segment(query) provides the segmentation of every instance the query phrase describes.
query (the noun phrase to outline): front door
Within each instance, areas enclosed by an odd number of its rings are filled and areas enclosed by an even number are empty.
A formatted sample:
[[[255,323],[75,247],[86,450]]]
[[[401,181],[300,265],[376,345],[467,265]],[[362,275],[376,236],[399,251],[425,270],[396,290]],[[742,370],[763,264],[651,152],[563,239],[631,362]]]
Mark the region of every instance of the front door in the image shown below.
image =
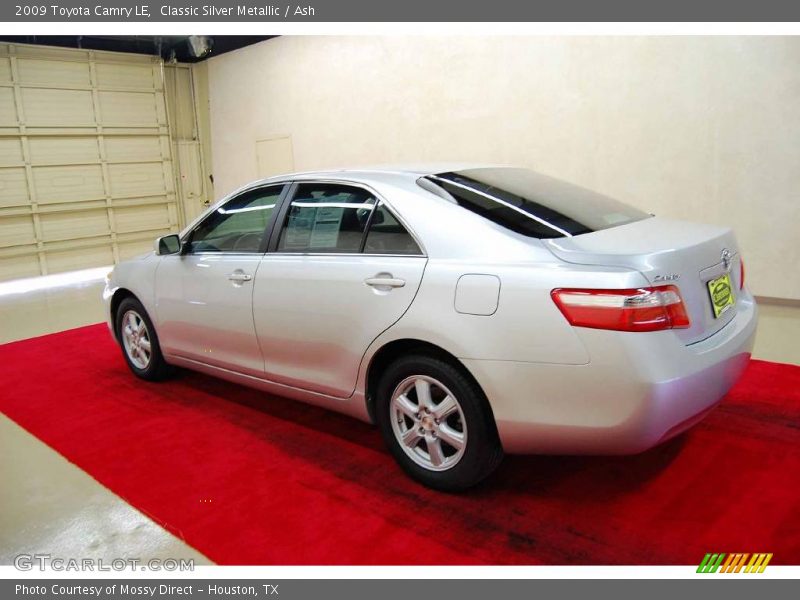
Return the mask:
[[[377,204],[373,193],[358,186],[324,183],[299,184],[282,222],[276,249],[264,256],[254,288],[253,309],[255,324],[265,362],[266,379],[342,398],[349,397],[354,390],[361,358],[372,341],[401,317],[410,305],[421,282],[426,260],[413,238],[384,204]]]
[[[252,296],[260,262],[266,247],[266,237],[284,186],[275,185],[248,191],[233,198],[208,215],[184,240],[184,254],[163,256],[156,272],[157,326],[161,346],[166,353],[257,376],[263,376],[263,361],[255,331],[252,307]]]

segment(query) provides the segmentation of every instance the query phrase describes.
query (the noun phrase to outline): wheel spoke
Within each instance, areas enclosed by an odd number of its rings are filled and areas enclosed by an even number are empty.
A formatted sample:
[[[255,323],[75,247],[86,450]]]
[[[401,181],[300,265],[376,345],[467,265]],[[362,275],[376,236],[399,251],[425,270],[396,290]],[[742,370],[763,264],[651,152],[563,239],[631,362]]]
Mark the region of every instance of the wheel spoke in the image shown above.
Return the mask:
[[[417,379],[414,383],[416,391],[418,403],[421,408],[433,408],[433,402],[431,396],[431,384],[427,381],[423,379]]]
[[[439,404],[435,406],[431,412],[437,419],[441,420],[458,410],[458,406],[455,400],[452,396],[448,395]]]
[[[139,318],[136,328],[136,331],[141,335],[145,330],[145,325],[143,319]]]
[[[443,441],[455,449],[460,450],[464,445],[464,434],[455,430],[446,423],[442,423],[439,428],[439,432],[438,434],[442,441]]]
[[[421,438],[416,428],[413,428],[406,431],[402,436],[402,442],[407,446],[411,448],[415,447]]]
[[[405,415],[412,419],[416,419],[419,408],[411,402],[407,395],[404,394],[395,399],[396,407]]]
[[[437,438],[432,440],[426,440],[427,449],[432,464],[437,467],[441,465],[444,462],[445,458],[441,445],[441,441]]]

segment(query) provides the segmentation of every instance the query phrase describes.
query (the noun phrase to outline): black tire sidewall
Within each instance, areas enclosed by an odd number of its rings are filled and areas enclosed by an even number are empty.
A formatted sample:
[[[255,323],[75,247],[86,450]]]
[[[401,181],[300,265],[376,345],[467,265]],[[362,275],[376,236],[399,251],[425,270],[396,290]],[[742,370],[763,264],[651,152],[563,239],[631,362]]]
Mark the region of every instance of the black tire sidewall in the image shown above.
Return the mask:
[[[123,299],[117,310],[115,321],[117,338],[124,358],[131,371],[140,378],[151,381],[162,380],[167,374],[169,368],[163,358],[155,328],[147,312],[141,303],[136,298],[131,297]],[[148,331],[148,336],[151,343],[151,360],[145,369],[141,369],[133,364],[124,347],[122,332],[122,320],[124,315],[131,310],[135,311],[144,321]]]
[[[458,491],[474,486],[491,473],[499,463],[502,453],[494,421],[485,396],[476,383],[459,368],[438,358],[424,355],[412,355],[399,359],[391,364],[381,376],[376,392],[376,417],[384,440],[393,456],[409,476],[427,486],[442,491]],[[432,471],[418,465],[407,455],[392,431],[390,403],[393,391],[402,380],[415,375],[425,375],[440,381],[455,395],[461,407],[467,427],[467,445],[463,456],[455,466],[445,471]]]

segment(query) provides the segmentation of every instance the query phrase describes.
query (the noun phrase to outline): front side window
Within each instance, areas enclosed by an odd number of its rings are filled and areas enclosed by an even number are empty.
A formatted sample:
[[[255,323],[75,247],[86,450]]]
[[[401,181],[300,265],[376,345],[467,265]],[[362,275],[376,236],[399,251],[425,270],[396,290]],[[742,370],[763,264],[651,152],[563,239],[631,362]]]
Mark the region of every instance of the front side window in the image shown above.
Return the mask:
[[[189,239],[189,252],[212,252],[257,253],[263,251],[263,244],[269,222],[283,190],[284,185],[279,185],[248,191],[219,207],[204,220],[192,233]]]
[[[365,189],[346,185],[313,183],[299,185],[288,210],[288,214],[280,235],[277,251],[282,252],[317,253],[360,253],[364,233],[376,200],[374,196]]]
[[[422,255],[421,250],[411,235],[381,201],[372,217],[364,246],[364,253],[369,254],[414,255]]]

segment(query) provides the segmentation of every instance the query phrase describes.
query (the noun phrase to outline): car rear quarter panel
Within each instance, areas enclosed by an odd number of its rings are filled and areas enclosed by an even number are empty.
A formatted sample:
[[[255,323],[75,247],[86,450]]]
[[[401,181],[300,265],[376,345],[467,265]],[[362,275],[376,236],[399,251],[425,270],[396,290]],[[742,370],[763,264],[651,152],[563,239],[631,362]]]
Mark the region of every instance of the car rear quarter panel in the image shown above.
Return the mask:
[[[406,314],[392,327],[377,338],[368,351],[366,361],[380,348],[389,342],[400,339],[418,339],[438,346],[462,360],[483,360],[572,365],[588,364],[590,357],[584,345],[553,302],[550,293],[556,287],[637,287],[645,284],[643,276],[635,271],[619,268],[603,268],[566,265],[554,261],[506,263],[477,263],[471,260],[430,259],[417,296]],[[459,279],[466,274],[492,275],[500,281],[500,291],[496,311],[489,315],[465,314],[456,310],[456,290]]]
[[[422,242],[429,259],[420,288],[411,306],[399,321],[373,341],[365,354],[360,372],[358,392],[365,393],[368,366],[374,354],[391,341],[406,339],[420,340],[437,346],[463,361],[490,361],[556,365],[586,365],[592,360],[585,346],[553,302],[550,291],[560,287],[611,288],[629,288],[647,285],[647,281],[638,270],[622,267],[604,267],[568,264],[558,259],[537,240],[517,235],[419,188],[415,190],[385,185],[378,190],[394,204]],[[457,310],[456,292],[459,280],[466,275],[489,275],[478,279],[490,282],[499,280],[499,294],[496,310],[481,314],[468,314]]]

